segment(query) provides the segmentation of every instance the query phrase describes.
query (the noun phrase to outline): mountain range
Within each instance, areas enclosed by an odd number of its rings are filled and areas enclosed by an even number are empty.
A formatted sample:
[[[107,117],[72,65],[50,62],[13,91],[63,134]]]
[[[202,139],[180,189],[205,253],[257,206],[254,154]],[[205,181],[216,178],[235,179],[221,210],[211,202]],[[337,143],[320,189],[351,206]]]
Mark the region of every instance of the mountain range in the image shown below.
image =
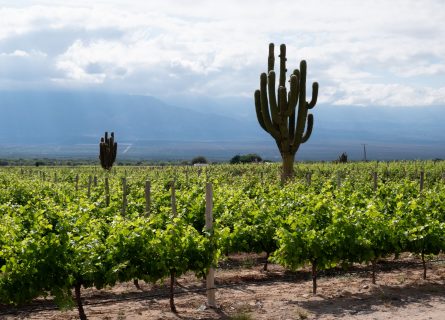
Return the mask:
[[[97,144],[105,131],[114,131],[119,145],[118,157],[140,159],[189,159],[200,154],[215,160],[227,160],[236,154],[255,153],[272,160],[279,160],[279,154],[271,137],[259,127],[255,115],[252,98],[230,98],[178,97],[161,100],[155,97],[82,91],[78,92],[9,91],[0,93],[0,157],[97,157]],[[445,127],[442,122],[445,117],[445,107],[381,107],[333,106],[320,104],[312,110],[315,118],[314,131],[309,141],[301,146],[296,159],[303,160],[333,160],[346,151],[351,159],[359,160],[363,158],[363,144],[365,144],[368,159],[380,160],[445,158]]]

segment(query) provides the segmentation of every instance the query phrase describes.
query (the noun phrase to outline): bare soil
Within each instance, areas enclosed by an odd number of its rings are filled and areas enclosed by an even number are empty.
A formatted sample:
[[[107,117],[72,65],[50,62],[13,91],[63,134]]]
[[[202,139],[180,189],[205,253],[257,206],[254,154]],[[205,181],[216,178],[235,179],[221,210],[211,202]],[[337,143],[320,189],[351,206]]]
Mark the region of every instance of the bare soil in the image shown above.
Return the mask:
[[[136,288],[132,282],[124,283],[102,290],[82,289],[82,293],[85,311],[89,319],[137,319],[284,319],[383,319],[445,319],[445,263],[443,256],[437,261],[428,263],[427,281],[422,279],[423,271],[420,261],[414,257],[406,255],[397,260],[391,258],[378,262],[377,284],[372,285],[370,266],[353,266],[347,271],[335,269],[320,273],[317,295],[312,295],[312,281],[309,267],[297,272],[290,272],[277,265],[269,264],[269,271],[262,271],[263,257],[256,255],[233,255],[221,264],[216,273],[216,296],[218,307],[214,309],[205,307],[206,297],[204,281],[195,278],[193,274],[187,274],[177,280],[175,301],[178,314],[171,313],[169,305],[167,282],[154,285],[139,281],[140,289]],[[78,319],[77,309],[62,311],[56,309],[52,300],[41,298],[28,305],[16,308],[0,305],[0,319],[29,319],[42,320],[55,319]]]

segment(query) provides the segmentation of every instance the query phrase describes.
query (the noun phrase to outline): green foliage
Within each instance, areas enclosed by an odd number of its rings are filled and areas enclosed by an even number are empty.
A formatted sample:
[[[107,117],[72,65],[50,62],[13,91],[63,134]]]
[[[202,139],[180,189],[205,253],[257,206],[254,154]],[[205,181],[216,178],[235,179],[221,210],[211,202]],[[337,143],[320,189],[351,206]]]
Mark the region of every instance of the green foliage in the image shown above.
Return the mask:
[[[0,171],[0,303],[21,304],[39,296],[54,295],[60,307],[72,307],[71,289],[77,284],[99,288],[135,278],[153,282],[166,278],[173,272],[177,277],[190,270],[201,278],[211,265],[216,265],[220,253],[241,252],[271,253],[270,259],[291,269],[315,262],[318,269],[354,263],[369,263],[387,255],[406,251],[425,256],[440,253],[445,247],[445,186],[442,181],[443,163],[423,162],[401,163],[350,163],[340,167],[333,164],[300,164],[295,172],[295,181],[282,186],[279,180],[279,165],[273,164],[211,166],[205,175],[195,168],[185,167],[141,168],[118,168],[106,173],[93,167],[73,168],[24,168],[4,167]],[[206,181],[212,181],[214,194],[213,204],[214,226],[209,232],[204,228],[205,186]],[[128,182],[127,207],[125,217],[121,213],[122,190],[119,179],[125,174]],[[144,189],[146,179],[151,181],[150,215],[146,215]],[[175,179],[177,216],[173,218],[169,182]],[[106,207],[103,191],[104,177],[109,176],[111,194],[110,205]],[[89,198],[85,187],[90,175],[98,177],[98,186],[91,186]],[[420,191],[418,179],[421,170],[426,172],[424,190]],[[378,172],[378,183],[375,191],[371,173]],[[308,172],[312,173],[311,185],[305,180]],[[79,191],[75,189],[76,175],[79,175]],[[57,183],[53,178],[57,172]]]
[[[262,158],[259,155],[255,154],[247,154],[245,155],[237,155],[233,157],[230,161],[231,164],[246,163],[257,163],[262,162]]]
[[[191,163],[192,165],[197,164],[207,164],[208,162],[208,160],[203,156],[198,156],[196,157],[191,160]]]
[[[282,226],[277,232],[279,248],[274,255],[273,260],[292,269],[298,268],[309,262],[316,262],[318,267],[322,269],[334,266],[339,260],[338,254],[341,245],[336,236],[337,231],[334,224],[334,212],[335,204],[330,194],[332,194],[332,186],[328,184],[319,194],[306,194],[299,199],[299,204],[292,210]]]

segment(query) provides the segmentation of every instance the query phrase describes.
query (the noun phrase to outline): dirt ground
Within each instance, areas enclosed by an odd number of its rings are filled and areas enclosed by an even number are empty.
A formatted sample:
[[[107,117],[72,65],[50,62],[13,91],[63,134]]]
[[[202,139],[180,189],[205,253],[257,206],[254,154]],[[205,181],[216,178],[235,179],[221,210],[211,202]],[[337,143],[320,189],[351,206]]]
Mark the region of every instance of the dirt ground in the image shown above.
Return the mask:
[[[270,264],[267,272],[262,271],[263,257],[250,255],[240,255],[231,257],[221,264],[216,273],[216,284],[218,288],[216,295],[218,309],[205,308],[206,295],[203,281],[195,278],[191,273],[178,279],[176,287],[177,293],[175,299],[177,314],[170,312],[167,286],[163,284],[153,285],[140,281],[140,289],[136,288],[133,283],[123,283],[111,288],[102,290],[88,289],[82,290],[86,313],[89,319],[137,319],[284,319],[370,319],[445,319],[445,260],[428,263],[427,281],[422,279],[423,268],[418,259],[406,256],[399,260],[387,259],[378,263],[377,285],[372,285],[368,266],[355,266],[348,271],[338,269],[319,274],[317,295],[312,295],[312,281],[309,268],[296,272],[288,272],[279,266]],[[31,304],[15,309],[0,305],[0,319],[26,319],[45,320],[54,319],[61,320],[78,318],[77,309],[62,311],[55,309],[51,299],[38,299]]]

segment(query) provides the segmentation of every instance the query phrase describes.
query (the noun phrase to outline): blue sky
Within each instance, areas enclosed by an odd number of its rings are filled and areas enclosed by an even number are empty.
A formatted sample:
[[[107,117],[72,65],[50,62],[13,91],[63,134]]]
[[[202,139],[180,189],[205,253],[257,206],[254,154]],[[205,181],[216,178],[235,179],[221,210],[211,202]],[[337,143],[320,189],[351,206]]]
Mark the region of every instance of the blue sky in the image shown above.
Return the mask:
[[[259,75],[266,70],[268,43],[287,44],[288,70],[296,68],[302,58],[308,61],[308,80],[320,82],[319,102],[334,105],[425,106],[445,104],[445,1],[378,0],[288,1],[243,0],[207,1],[200,0],[120,1],[81,0],[49,1],[0,1],[0,90],[59,90],[74,89],[149,95],[164,98],[177,96],[250,97],[259,85]]]

